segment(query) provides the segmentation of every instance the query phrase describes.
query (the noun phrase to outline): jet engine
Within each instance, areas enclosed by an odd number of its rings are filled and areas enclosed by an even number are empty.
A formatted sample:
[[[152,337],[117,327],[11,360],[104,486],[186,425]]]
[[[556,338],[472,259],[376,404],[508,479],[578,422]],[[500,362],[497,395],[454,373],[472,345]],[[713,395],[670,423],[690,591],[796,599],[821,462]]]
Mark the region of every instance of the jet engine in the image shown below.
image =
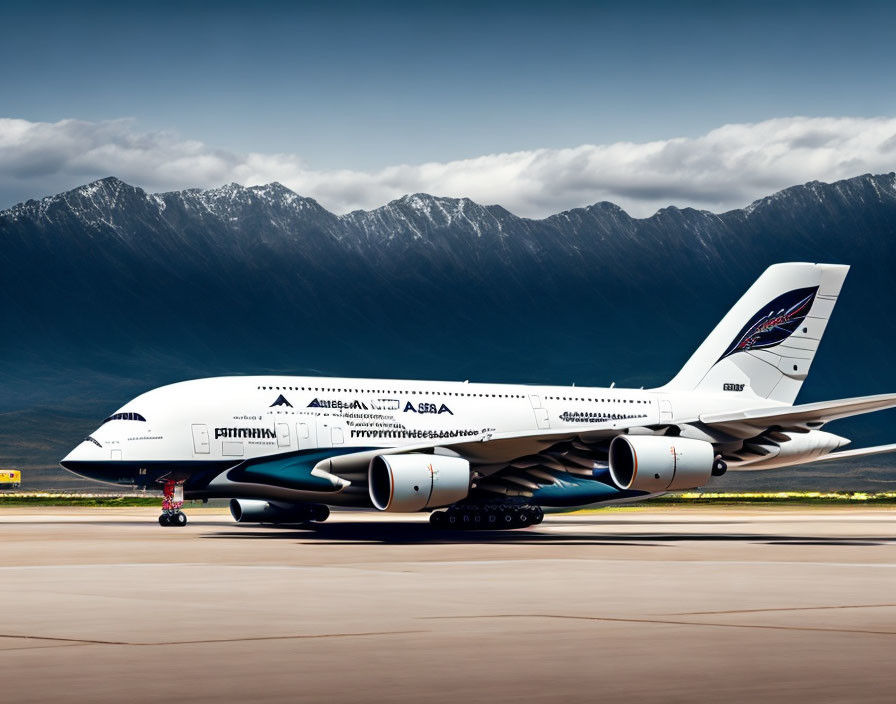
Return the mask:
[[[449,505],[465,498],[470,491],[470,463],[462,458],[439,455],[409,453],[405,454],[375,456],[370,463],[368,472],[370,497],[373,504],[379,511],[404,512],[415,512]]]
[[[619,489],[652,492],[659,492],[697,488],[705,484],[714,473],[724,473],[724,464],[715,459],[715,453],[712,444],[705,441],[671,436],[619,435],[610,443],[609,458],[609,469],[612,480]]]
[[[231,514],[236,522],[249,523],[301,523],[311,521],[324,521],[329,515],[329,508],[321,504],[298,504],[250,499],[231,499],[230,504]]]

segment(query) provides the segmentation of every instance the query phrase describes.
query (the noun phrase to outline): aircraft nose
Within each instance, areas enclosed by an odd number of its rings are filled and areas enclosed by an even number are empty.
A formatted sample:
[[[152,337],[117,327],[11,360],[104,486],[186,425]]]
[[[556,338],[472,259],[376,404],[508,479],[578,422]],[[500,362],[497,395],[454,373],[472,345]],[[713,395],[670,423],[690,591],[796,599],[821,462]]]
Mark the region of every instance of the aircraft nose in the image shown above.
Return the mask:
[[[62,467],[68,470],[71,470],[73,466],[73,461],[77,461],[75,455],[75,449],[73,451],[67,454],[59,463]]]
[[[86,462],[93,462],[105,459],[105,454],[100,443],[91,437],[87,437],[66,455],[60,462],[61,466],[70,471],[82,465]]]

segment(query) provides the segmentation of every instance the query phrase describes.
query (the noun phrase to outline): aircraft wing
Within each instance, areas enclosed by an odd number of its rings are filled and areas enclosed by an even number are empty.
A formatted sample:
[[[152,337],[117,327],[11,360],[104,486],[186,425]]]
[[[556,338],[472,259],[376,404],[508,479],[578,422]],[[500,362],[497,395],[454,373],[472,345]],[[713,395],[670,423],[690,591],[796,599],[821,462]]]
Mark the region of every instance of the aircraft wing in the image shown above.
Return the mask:
[[[488,478],[488,486],[481,489],[511,496],[526,496],[537,487],[555,483],[555,474],[570,474],[593,479],[595,462],[606,457],[606,447],[612,437],[632,427],[624,421],[614,421],[613,428],[598,430],[591,426],[525,433],[485,434],[474,440],[464,439],[434,438],[411,445],[365,449],[347,447],[318,449],[310,452],[289,452],[272,458],[263,456],[242,461],[222,472],[196,476],[186,490],[206,496],[233,496],[236,486],[244,497],[269,496],[273,487],[293,492],[307,492],[309,501],[319,501],[321,494],[366,494],[368,469],[371,460],[378,455],[391,455],[417,452],[456,455],[468,460],[475,475],[474,485],[479,479]]]
[[[755,433],[774,426],[784,429],[793,428],[819,427],[830,421],[889,408],[896,407],[896,393],[875,395],[789,406],[779,406],[741,411],[717,413],[701,415],[699,419],[702,423],[737,434],[745,432]]]
[[[434,440],[428,443],[361,451],[327,458],[316,465],[317,470],[339,476],[353,483],[365,483],[368,464],[374,456],[430,451],[461,456],[469,461],[476,476],[475,483],[479,489],[509,496],[526,496],[539,487],[557,483],[558,476],[570,475],[594,479],[595,463],[606,463],[608,442],[617,435],[631,428],[643,426],[636,423],[616,422],[615,427],[599,429],[589,426],[546,431],[542,430],[526,433],[487,434],[476,440]]]

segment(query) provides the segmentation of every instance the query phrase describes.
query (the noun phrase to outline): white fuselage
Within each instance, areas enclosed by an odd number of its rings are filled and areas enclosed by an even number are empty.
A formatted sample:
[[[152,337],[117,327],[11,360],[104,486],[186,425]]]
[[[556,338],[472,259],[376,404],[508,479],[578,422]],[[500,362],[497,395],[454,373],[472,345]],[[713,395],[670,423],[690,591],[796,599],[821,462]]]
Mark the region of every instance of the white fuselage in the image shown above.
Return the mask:
[[[453,382],[305,377],[246,376],[199,379],[161,387],[138,396],[115,413],[126,418],[106,421],[91,436],[97,443],[83,442],[65,459],[77,461],[162,462],[216,461],[225,463],[313,448],[392,447],[418,444],[430,440],[485,440],[494,435],[587,428],[596,430],[688,422],[702,414],[770,405],[768,401],[745,393],[703,394],[617,388],[544,386]],[[127,418],[137,413],[144,421]]]

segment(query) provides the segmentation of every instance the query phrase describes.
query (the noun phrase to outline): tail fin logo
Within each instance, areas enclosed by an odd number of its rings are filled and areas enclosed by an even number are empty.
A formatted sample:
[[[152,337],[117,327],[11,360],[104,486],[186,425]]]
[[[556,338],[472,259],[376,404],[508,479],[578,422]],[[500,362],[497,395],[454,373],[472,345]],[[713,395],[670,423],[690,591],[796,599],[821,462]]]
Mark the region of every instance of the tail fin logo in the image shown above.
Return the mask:
[[[776,298],[756,313],[748,324],[744,327],[722,355],[718,361],[737,353],[757,349],[766,349],[780,344],[796,331],[811,309],[818,291],[818,286],[790,291]]]

